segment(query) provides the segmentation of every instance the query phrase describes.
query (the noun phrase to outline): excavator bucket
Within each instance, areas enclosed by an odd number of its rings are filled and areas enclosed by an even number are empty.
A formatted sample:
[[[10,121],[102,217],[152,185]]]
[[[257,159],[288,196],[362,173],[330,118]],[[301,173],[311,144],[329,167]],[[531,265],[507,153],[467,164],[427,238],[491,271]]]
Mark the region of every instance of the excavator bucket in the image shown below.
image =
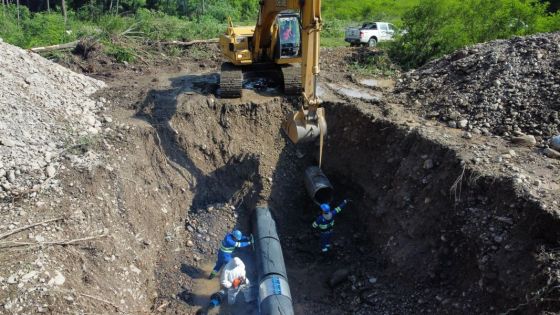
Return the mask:
[[[306,142],[312,141],[319,137],[322,131],[324,137],[326,134],[326,125],[324,109],[319,107],[317,110],[317,119],[313,121],[307,120],[308,112],[301,110],[289,115],[283,123],[282,128],[289,138],[293,143]]]

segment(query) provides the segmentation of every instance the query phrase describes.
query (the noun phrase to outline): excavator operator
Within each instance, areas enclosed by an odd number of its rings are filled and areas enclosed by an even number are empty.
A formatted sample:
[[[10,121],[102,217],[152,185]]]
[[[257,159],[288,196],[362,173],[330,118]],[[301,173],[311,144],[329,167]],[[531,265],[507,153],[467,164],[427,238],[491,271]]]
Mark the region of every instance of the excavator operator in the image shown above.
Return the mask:
[[[292,30],[292,27],[288,20],[283,24],[282,37],[282,41],[287,42],[291,40],[293,40],[294,34]]]

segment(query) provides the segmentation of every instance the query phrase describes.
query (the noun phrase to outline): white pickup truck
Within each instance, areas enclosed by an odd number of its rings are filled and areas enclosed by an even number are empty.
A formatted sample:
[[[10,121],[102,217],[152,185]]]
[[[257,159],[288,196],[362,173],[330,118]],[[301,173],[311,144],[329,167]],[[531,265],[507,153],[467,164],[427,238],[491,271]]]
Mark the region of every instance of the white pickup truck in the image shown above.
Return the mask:
[[[378,42],[387,41],[392,40],[394,36],[397,32],[397,28],[392,24],[385,22],[373,22],[371,23],[365,23],[361,28],[351,27],[347,28],[345,34],[345,41],[350,43],[352,47],[353,46],[362,45],[367,45],[371,47],[375,47]]]

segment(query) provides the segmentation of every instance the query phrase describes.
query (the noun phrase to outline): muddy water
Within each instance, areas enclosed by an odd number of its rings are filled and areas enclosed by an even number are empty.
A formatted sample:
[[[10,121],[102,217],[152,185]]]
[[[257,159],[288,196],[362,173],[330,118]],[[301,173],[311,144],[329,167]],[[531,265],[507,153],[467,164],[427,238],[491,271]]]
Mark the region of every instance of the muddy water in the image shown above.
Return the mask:
[[[348,87],[336,84],[328,84],[329,87],[338,94],[348,97],[361,99],[369,101],[376,100],[380,100],[381,96],[379,95],[374,95],[362,90]]]
[[[193,304],[197,306],[204,307],[208,305],[211,295],[216,292],[220,290],[219,277],[217,277],[214,279],[210,280],[205,276],[194,280],[193,287]],[[203,275],[208,275],[211,271],[214,266],[214,261],[209,261],[200,266],[203,272]],[[216,312],[210,312],[207,314],[218,314],[217,309]]]
[[[220,307],[208,311],[208,315],[223,314],[230,314],[235,315],[239,314],[258,315],[258,308],[256,299],[257,291],[256,284],[258,280],[253,257],[252,252],[244,251],[235,255],[242,259],[246,265],[247,276],[250,282],[250,286],[247,286],[243,291],[238,293],[235,304],[228,305],[227,296]],[[205,276],[194,280],[193,285],[193,304],[202,308],[206,307],[210,300],[210,296],[214,293],[220,291],[220,275],[216,276],[214,279],[210,280],[206,277],[213,269],[215,261],[210,261],[201,265],[200,268]]]
[[[394,81],[390,79],[384,79],[378,78],[380,79],[364,79],[359,81],[359,85],[360,84],[367,87],[372,87],[372,88],[376,87],[383,88],[390,88],[394,86]]]

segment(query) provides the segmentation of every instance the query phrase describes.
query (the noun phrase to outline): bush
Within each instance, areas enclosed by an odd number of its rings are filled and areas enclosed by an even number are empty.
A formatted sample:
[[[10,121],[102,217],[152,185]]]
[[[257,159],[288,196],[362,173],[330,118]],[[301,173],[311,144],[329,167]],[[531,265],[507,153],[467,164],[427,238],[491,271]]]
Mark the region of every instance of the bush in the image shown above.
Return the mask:
[[[500,38],[508,38],[514,35],[532,34],[538,31],[553,31],[557,18],[546,13],[546,5],[535,0],[425,0],[405,14],[403,18],[404,27],[408,32],[394,43],[390,50],[392,58],[401,64],[405,69],[419,66],[430,60],[449,53],[465,46]]]
[[[114,57],[115,58],[117,62],[131,62],[135,60],[137,56],[134,51],[133,49],[118,45],[114,44],[108,44],[107,54]]]
[[[325,20],[323,25],[323,29],[321,33],[321,46],[329,47],[338,46],[344,46],[345,44],[344,40],[345,32],[346,27],[350,24],[349,22],[336,19],[329,20]]]
[[[350,66],[356,73],[364,75],[383,76],[393,76],[397,70],[394,64],[390,59],[388,55],[385,50],[371,51],[364,49],[365,53],[363,52],[359,54],[357,59],[351,62]]]
[[[28,20],[24,23],[24,30],[27,39],[25,47],[32,47],[64,43],[75,39],[73,32],[67,32],[66,29],[63,16],[57,13],[49,13],[44,12],[33,14],[33,18]]]

